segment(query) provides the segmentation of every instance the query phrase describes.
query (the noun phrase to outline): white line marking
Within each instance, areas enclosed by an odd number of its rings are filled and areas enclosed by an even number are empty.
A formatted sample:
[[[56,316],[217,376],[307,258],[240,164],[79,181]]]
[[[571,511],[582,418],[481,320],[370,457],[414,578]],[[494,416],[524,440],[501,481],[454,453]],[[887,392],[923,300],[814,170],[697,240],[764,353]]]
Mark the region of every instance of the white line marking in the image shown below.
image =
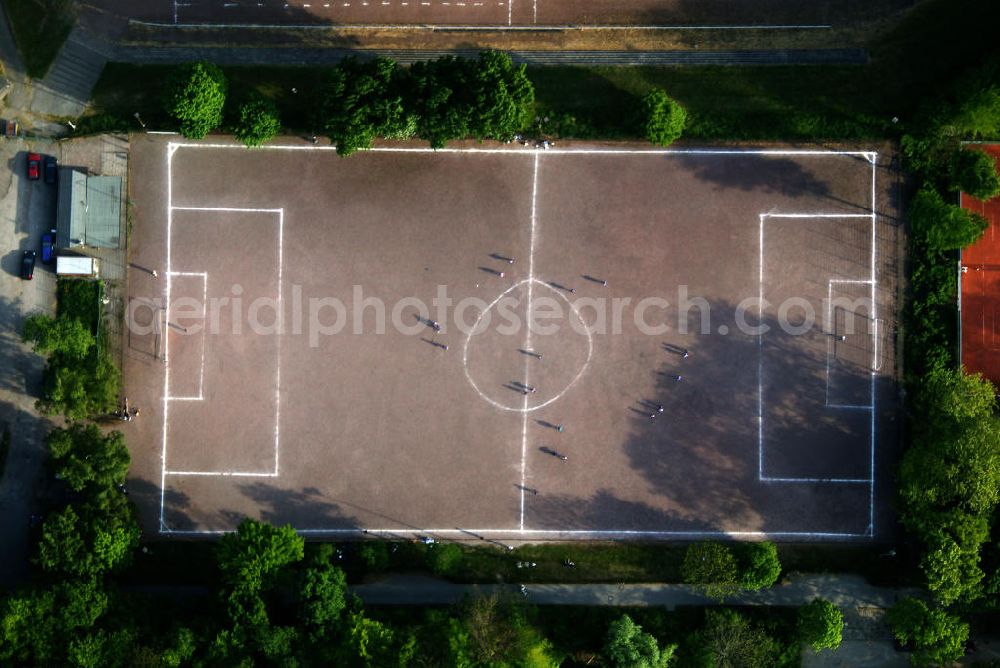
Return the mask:
[[[829,328],[827,340],[825,398],[825,407],[835,409],[874,410],[874,396],[871,397],[872,404],[866,405],[835,404],[830,402],[830,377],[831,360],[834,354],[836,332],[833,327],[833,284],[872,285],[872,280],[864,279],[828,279],[827,324]],[[871,336],[876,336],[878,332],[874,332]],[[870,218],[870,215],[865,215],[864,218]],[[858,314],[852,314],[856,319]]]
[[[763,393],[762,384],[763,352],[762,348],[764,332],[762,330],[758,337],[758,398],[757,402],[758,412],[758,479],[764,478],[763,415],[762,397]],[[759,315],[758,327],[762,326],[764,320],[763,275],[764,226],[765,214],[759,214],[759,297],[758,301]]]
[[[546,155],[646,155],[653,156],[676,155],[748,155],[781,156],[814,156],[818,157],[839,156],[858,156],[870,159],[872,152],[864,151],[756,149],[587,149],[553,148],[546,151]],[[448,148],[434,149],[427,147],[376,147],[358,153],[358,157],[368,153],[480,154],[485,155],[502,154],[526,156],[534,154],[521,148]],[[301,145],[265,144],[254,151],[284,150],[297,151],[336,151],[336,146],[307,144]],[[176,143],[177,148],[216,149],[235,149],[246,151],[244,144],[230,143]],[[777,216],[786,216],[795,214],[766,214]],[[853,214],[834,214],[848,216]],[[859,214],[866,217],[871,214]]]
[[[808,478],[772,477],[764,475],[763,400],[762,378],[763,364],[763,333],[758,338],[758,480],[762,482],[799,483],[865,483],[870,485],[870,520],[869,531],[864,535],[873,536],[874,500],[875,397],[874,371],[872,372],[871,391],[872,404],[868,405],[829,405],[829,384],[831,341],[827,341],[826,380],[826,407],[840,409],[871,410],[871,458],[869,479]],[[850,219],[865,218],[872,221],[872,263],[870,279],[832,279],[828,281],[828,311],[827,322],[830,322],[832,303],[832,283],[871,285],[872,303],[872,316],[874,320],[876,282],[874,261],[875,253],[875,214],[817,213],[767,213],[759,215],[759,286],[758,304],[763,305],[764,222],[766,218],[789,219],[806,219],[810,218],[831,219]],[[873,165],[878,153],[861,152]],[[872,193],[874,210],[874,167]]]
[[[445,27],[450,29],[466,31],[536,31],[540,30],[556,32],[575,31],[691,31],[726,30],[741,31],[764,30],[770,31],[781,30],[831,30],[833,25],[821,24],[786,25],[778,24],[742,25],[587,25],[560,24],[554,25],[513,25],[509,23],[493,25],[410,24],[340,24],[335,28],[364,30],[432,31]],[[129,19],[129,23],[139,25],[185,29],[277,29],[300,30],[329,30],[331,26],[324,24],[275,24],[241,23],[177,23],[176,13],[174,23]],[[431,5],[428,1],[421,5]]]
[[[871,219],[871,214],[858,214],[836,213],[820,214],[798,213],[769,213],[762,215],[767,218],[798,219],[829,218],[858,218]],[[869,281],[865,280],[856,282],[868,283]]]
[[[871,215],[871,292],[872,311],[871,316],[877,323],[877,304],[876,300],[877,286],[876,262],[877,252],[877,235],[876,231],[877,221],[876,177],[878,153],[872,153],[870,159],[872,166],[872,179],[871,194],[872,198]],[[871,436],[870,449],[870,494],[869,498],[870,506],[869,536],[874,537],[875,533],[875,460],[876,438],[876,371],[871,371],[871,396],[872,408],[870,420],[870,432]],[[874,355],[877,360],[877,349],[878,341],[876,337]]]
[[[765,477],[760,479],[761,482],[793,483],[808,484],[828,483],[839,484],[871,484],[867,478],[832,478],[810,477]]]
[[[485,315],[502,299],[511,292],[528,282],[529,279],[524,279],[510,287],[493,300],[487,307],[483,309],[470,331],[465,340],[463,350],[463,366],[467,380],[481,398],[495,407],[508,412],[525,412],[524,408],[516,408],[502,403],[487,396],[473,379],[468,367],[468,350],[473,334],[478,331],[479,325]],[[589,367],[593,352],[593,336],[588,327],[585,320],[574,303],[568,300],[562,292],[535,278],[533,282],[551,291],[566,303],[586,329],[588,348],[587,358],[577,374],[564,389],[543,403],[527,408],[527,412],[533,412],[552,404],[566,394],[584,374]]]
[[[167,471],[165,475],[174,476],[205,477],[278,477],[278,474],[272,471],[268,472],[249,472],[227,471]]]
[[[168,438],[169,390],[169,328],[165,328],[163,338],[163,352],[164,366],[162,443],[161,452],[161,489],[160,498],[159,529],[162,533],[166,527],[165,520],[165,497],[167,462]],[[169,312],[172,274],[171,269],[172,207],[172,158],[177,146],[168,142],[166,163],[167,179],[166,257],[164,297],[165,310],[164,315],[165,321],[169,323]]]
[[[808,532],[710,531],[573,530],[476,529],[472,531],[487,534],[613,536],[681,537],[685,536],[823,538],[848,538],[874,536],[874,478],[875,452],[874,405],[872,411],[870,474],[869,480],[843,478],[760,478],[766,482],[831,482],[870,485],[870,523],[866,533]],[[737,155],[812,156],[850,155],[866,157],[873,165],[872,188],[872,212],[868,214],[760,214],[760,264],[759,269],[760,295],[762,300],[763,258],[763,218],[827,217],[836,218],[870,217],[872,221],[872,280],[856,282],[871,284],[874,305],[876,240],[875,175],[877,153],[862,151],[775,150],[767,149],[660,149],[640,150],[618,149],[551,149],[548,154],[615,155]],[[190,535],[211,535],[230,532],[226,530],[173,530],[166,527],[164,517],[165,481],[167,475],[255,477],[276,477],[278,473],[198,472],[168,472],[166,468],[167,448],[167,417],[169,364],[164,373],[164,418],[161,466],[160,532]],[[168,305],[170,292],[170,234],[173,210],[232,211],[248,211],[221,207],[172,207],[172,155],[179,148],[244,148],[237,144],[207,144],[169,143],[168,151],[167,279],[165,289]],[[520,151],[505,149],[484,149],[374,148],[373,152],[418,153],[525,154]],[[330,146],[267,145],[264,150],[336,150]],[[759,353],[758,378],[759,439],[762,443],[761,364]],[[300,533],[357,533],[361,529],[302,529]],[[424,529],[420,532],[459,535],[463,533],[452,529]],[[406,529],[369,529],[369,532],[398,532]],[[497,403],[484,396],[491,403],[505,410],[516,410]],[[763,467],[763,449],[759,453],[759,474]],[[514,285],[494,301],[491,307],[505,295],[518,286]],[[249,209],[255,211],[284,212],[280,209]],[[873,370],[871,380],[874,395],[875,374]],[[169,343],[164,343],[164,356],[169,349]],[[537,410],[552,401],[530,409]],[[759,337],[759,351],[763,339]],[[463,363],[467,356],[468,341]],[[276,394],[280,398],[280,387]]]
[[[284,220],[284,209],[279,209],[278,272],[277,322],[279,335],[276,345],[275,398],[275,420],[274,471],[276,477],[280,472],[279,464],[280,450],[281,386],[281,377],[282,357],[281,350],[284,337],[283,292],[283,242]]]
[[[469,538],[469,532],[486,535],[527,537],[536,536],[599,536],[608,538],[617,537],[654,537],[672,538],[695,537],[740,538],[795,538],[821,540],[850,539],[868,537],[868,533],[833,532],[751,531],[657,531],[631,530],[532,530],[506,529],[475,529],[431,528],[415,530],[409,527],[388,528],[318,529],[314,528],[296,529],[298,534],[360,534],[366,532],[370,534],[404,534],[409,535],[432,534],[444,537]],[[235,529],[193,530],[166,530],[162,533],[182,535],[216,535],[232,533]]]
[[[537,218],[537,201],[539,154],[536,152],[533,164],[531,211],[530,218],[529,271],[527,286],[526,319],[525,350],[532,351],[531,332],[534,273],[534,257],[536,240]],[[529,395],[525,393],[523,406],[522,427],[521,462],[520,514],[519,529],[524,530],[525,498],[529,405]],[[530,387],[530,359],[525,355],[524,374],[524,384]]]
[[[284,210],[280,208],[245,208],[223,207],[203,207],[181,206],[172,206],[172,210],[183,211],[214,212],[256,213],[266,213],[279,214]]]
[[[169,364],[165,364],[164,381],[164,396],[163,441],[161,459],[160,533],[172,533],[165,526],[165,488],[167,475],[178,476],[279,477],[280,454],[281,348],[282,336],[277,339],[275,382],[275,417],[274,470],[270,472],[202,471],[168,471],[166,464],[168,445],[168,406],[171,401],[204,401],[203,388],[206,344],[203,343],[201,358],[201,375],[198,397],[170,396],[169,391]],[[173,276],[199,276],[203,278],[203,303],[207,310],[207,272],[176,272],[171,269],[172,261],[171,255],[172,217],[173,211],[217,212],[232,213],[257,213],[278,215],[278,294],[276,300],[278,315],[278,332],[283,333],[283,246],[284,208],[212,207],[172,206],[172,154],[179,148],[188,148],[193,145],[170,142],[168,146],[167,251],[165,314],[168,321]],[[169,361],[169,330],[164,337],[164,357]]]

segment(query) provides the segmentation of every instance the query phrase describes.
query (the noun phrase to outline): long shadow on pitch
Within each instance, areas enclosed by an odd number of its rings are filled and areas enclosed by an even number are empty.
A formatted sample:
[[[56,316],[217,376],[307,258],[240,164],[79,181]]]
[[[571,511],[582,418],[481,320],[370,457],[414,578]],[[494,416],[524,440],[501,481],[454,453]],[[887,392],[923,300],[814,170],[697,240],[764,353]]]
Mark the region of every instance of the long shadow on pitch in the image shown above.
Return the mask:
[[[257,482],[240,486],[240,491],[258,504],[261,519],[276,525],[290,524],[299,529],[350,529],[360,525],[357,517],[345,512],[342,505],[326,499],[320,490],[314,487],[308,487],[296,490],[285,490],[276,488],[266,483]]]
[[[828,335],[820,323],[802,336],[786,335],[775,318],[767,317],[757,323],[748,315],[749,324],[770,327],[762,342],[750,334],[706,335],[689,338],[690,358],[664,356],[656,381],[656,400],[667,408],[655,420],[636,414],[622,446],[633,467],[670,511],[668,521],[657,527],[655,514],[641,524],[652,530],[684,531],[695,525],[702,530],[731,531],[864,532],[868,506],[868,485],[763,481],[759,478],[864,478],[868,477],[870,412],[834,409],[826,405]],[[723,314],[734,314],[734,304],[711,303],[713,323]],[[840,373],[870,380],[870,369],[858,365],[841,369]],[[698,322],[691,322],[688,331],[697,331]]]

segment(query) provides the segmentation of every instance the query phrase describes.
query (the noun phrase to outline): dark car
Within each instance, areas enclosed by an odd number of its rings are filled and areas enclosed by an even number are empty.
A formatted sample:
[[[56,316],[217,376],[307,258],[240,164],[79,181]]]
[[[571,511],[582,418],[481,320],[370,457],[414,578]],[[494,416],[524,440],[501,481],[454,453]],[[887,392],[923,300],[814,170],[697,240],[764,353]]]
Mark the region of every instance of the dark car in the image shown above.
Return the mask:
[[[38,180],[40,176],[41,156],[37,153],[29,153],[27,157],[27,175],[29,180]]]
[[[21,264],[20,275],[23,280],[32,280],[37,254],[35,251],[27,250],[23,253]]]
[[[43,167],[44,180],[46,184],[54,185],[57,181],[57,162],[55,158],[51,156],[45,156]]]
[[[56,230],[51,230],[42,235],[41,244],[41,261],[48,264],[53,263],[55,256],[55,248]]]

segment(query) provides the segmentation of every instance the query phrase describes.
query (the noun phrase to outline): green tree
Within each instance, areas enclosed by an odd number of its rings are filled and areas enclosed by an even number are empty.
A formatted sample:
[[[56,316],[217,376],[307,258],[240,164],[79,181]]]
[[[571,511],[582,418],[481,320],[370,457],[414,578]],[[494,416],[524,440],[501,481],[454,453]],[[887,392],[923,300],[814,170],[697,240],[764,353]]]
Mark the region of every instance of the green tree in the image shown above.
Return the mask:
[[[927,578],[928,588],[938,603],[947,606],[959,600],[969,602],[978,598],[983,594],[982,583],[985,576],[980,567],[980,549],[989,536],[989,523],[986,517],[973,515],[954,510],[940,514],[936,522],[937,528],[925,537],[927,546],[920,565]]]
[[[464,554],[462,547],[454,543],[435,543],[428,546],[425,553],[425,560],[429,568],[436,574],[443,575],[450,573],[462,561]]]
[[[520,666],[526,662],[528,656],[541,640],[527,622],[523,603],[512,596],[499,593],[489,595],[473,597],[465,601],[461,609],[461,618],[468,633],[469,649],[475,663],[500,666]]]
[[[348,615],[347,626],[347,634],[348,644],[354,656],[361,660],[361,665],[370,668],[379,668],[402,665],[398,660],[396,635],[391,627],[378,621],[367,618],[360,612],[353,612]]]
[[[929,185],[924,185],[912,199],[908,213],[915,236],[925,242],[933,250],[955,250],[969,246],[980,238],[988,225],[987,221],[981,216],[955,205],[946,203],[935,189]]]
[[[776,545],[771,542],[758,542],[742,544],[737,554],[740,565],[740,584],[742,588],[755,591],[772,586],[776,583],[781,573],[781,565]]]
[[[642,98],[641,107],[641,126],[643,134],[651,143],[661,146],[668,146],[681,136],[687,122],[687,112],[679,103],[668,96],[666,92],[661,89],[653,89]]]
[[[233,135],[248,147],[257,147],[276,136],[281,130],[280,114],[277,107],[273,101],[259,94],[254,94],[239,107],[239,118]]]
[[[357,151],[370,148],[375,138],[379,136],[397,138],[405,137],[411,126],[411,121],[405,110],[399,80],[402,75],[395,62],[387,58],[377,58],[373,61],[365,63],[352,59],[347,59],[329,73],[326,83],[320,89],[317,107],[318,123],[336,146],[337,154],[347,156]]]
[[[930,369],[923,375],[920,383],[913,397],[913,415],[923,428],[934,428],[950,434],[957,425],[987,418],[996,411],[996,391],[992,383],[979,374],[969,374],[962,369],[944,365],[938,365]]]
[[[117,487],[125,483],[130,464],[130,455],[121,432],[113,431],[105,435],[94,424],[86,425],[75,423],[66,428],[57,428],[50,432],[46,438],[51,463],[57,477],[64,481],[74,491],[84,493],[88,498],[98,501],[111,494],[120,495]]]
[[[471,105],[463,98],[464,92],[473,89],[469,69],[465,61],[451,56],[446,56],[435,60],[415,63],[410,69],[410,103],[417,117],[417,134],[429,142],[432,148],[443,148],[448,140],[464,138],[470,135]]]
[[[390,549],[389,544],[383,541],[369,541],[362,544],[358,549],[356,554],[361,566],[366,572],[375,573],[385,571],[390,566]]]
[[[24,340],[33,344],[33,348],[36,352],[46,355],[60,354],[70,359],[79,360],[85,358],[96,344],[95,338],[82,321],[66,318],[53,318],[40,314],[29,317],[25,322],[23,333]]]
[[[105,351],[100,351],[80,362],[65,359],[57,354],[50,359],[46,369],[43,384],[43,396],[38,403],[39,409],[48,414],[59,412],[74,421],[109,413],[117,407],[120,395],[121,373]]]
[[[64,658],[71,643],[82,633],[93,627],[109,609],[109,596],[94,579],[61,582],[47,588],[36,588],[0,600],[0,661],[23,665],[57,665],[65,662]]]
[[[997,172],[996,161],[992,156],[980,150],[968,149],[960,149],[954,152],[951,162],[951,180],[953,188],[980,200],[988,200],[1000,194],[1000,176]]]
[[[739,591],[739,572],[736,559],[732,551],[728,546],[714,542],[693,543],[686,549],[684,559],[681,566],[681,573],[685,583],[695,585],[711,598],[721,600]]]
[[[892,607],[885,618],[898,641],[913,648],[912,660],[915,665],[922,666],[953,662],[963,655],[969,632],[969,625],[943,610],[930,608],[922,601],[912,598],[906,598]]]
[[[827,649],[835,650],[841,645],[844,622],[843,614],[834,604],[818,597],[806,605],[799,608],[797,615],[797,631],[800,641],[810,646],[816,651]]]
[[[781,649],[779,644],[763,630],[752,625],[748,619],[731,609],[707,610],[705,625],[693,637],[694,655],[689,664],[706,668],[766,668],[777,666]]]
[[[908,528],[926,537],[938,529],[939,513],[952,510],[979,516],[984,516],[992,512],[1000,498],[1000,427],[995,419],[989,418],[954,427],[954,434],[944,434],[933,431],[917,434],[912,445],[903,455],[900,467],[899,492],[902,504],[902,519]]]
[[[516,134],[527,126],[533,116],[535,99],[533,86],[527,76],[525,65],[514,66],[509,54],[496,51],[483,51],[472,65],[470,78],[472,87],[469,94],[472,101],[469,128],[472,135],[479,139],[492,139],[500,141],[511,141]]]
[[[180,131],[186,138],[197,139],[202,138],[221,124],[228,86],[225,76],[220,68],[210,63],[194,63],[178,66],[168,83],[165,107],[168,114],[179,123]]]
[[[330,635],[339,624],[342,613],[346,606],[346,577],[343,571],[332,564],[333,548],[330,544],[322,544],[315,552],[300,575],[298,587],[298,605],[299,619],[312,638],[317,641]]]
[[[628,615],[624,615],[610,624],[604,647],[604,654],[615,668],[662,668],[670,664],[676,646],[670,645],[661,650],[655,637],[645,632]]]
[[[301,560],[304,555],[304,541],[291,526],[277,527],[246,518],[239,525],[236,532],[224,535],[217,546],[217,560],[224,584],[236,593],[256,593],[270,586],[276,574],[290,564]]]
[[[127,565],[139,541],[140,531],[130,517],[124,522],[113,516],[105,517],[103,513],[95,515],[90,513],[79,515],[71,505],[61,511],[50,514],[43,523],[38,549],[37,562],[44,570],[59,574],[81,577],[94,577]]]

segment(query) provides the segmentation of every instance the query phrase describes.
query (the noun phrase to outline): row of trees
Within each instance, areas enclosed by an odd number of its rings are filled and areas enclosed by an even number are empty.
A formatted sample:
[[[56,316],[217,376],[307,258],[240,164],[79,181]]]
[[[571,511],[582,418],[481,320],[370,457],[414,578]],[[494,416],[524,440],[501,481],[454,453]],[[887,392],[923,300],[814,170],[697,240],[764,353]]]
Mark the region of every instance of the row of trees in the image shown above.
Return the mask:
[[[99,282],[71,279],[60,279],[57,288],[58,311],[55,318],[43,315],[34,315],[25,320],[23,339],[32,344],[34,350],[47,358],[43,382],[43,393],[38,407],[45,413],[61,413],[72,419],[81,419],[111,412],[117,405],[121,382],[120,371],[114,363],[108,350],[99,336],[103,284]]]
[[[1000,573],[985,573],[982,548],[990,541],[990,525],[1000,498],[1000,424],[993,385],[979,375],[969,375],[956,362],[956,251],[978,240],[987,226],[986,220],[953,204],[959,191],[984,200],[1000,195],[1000,180],[991,156],[961,141],[1000,137],[1000,61],[992,62],[961,79],[951,96],[928,103],[903,142],[903,151],[922,183],[911,204],[911,299],[907,307],[906,378],[910,391],[908,430],[909,442],[900,465],[898,479],[901,523],[923,544],[920,565],[933,601],[902,600],[887,618],[899,640],[914,649],[913,663],[927,665],[955,660],[963,654],[970,628],[954,610],[971,608],[1000,593]]]
[[[323,82],[312,95],[302,95],[309,103],[314,131],[328,136],[341,156],[370,148],[375,138],[402,139],[417,137],[428,141],[432,148],[443,148],[448,141],[468,138],[509,142],[532,125],[535,118],[535,94],[524,65],[515,66],[508,54],[486,50],[475,60],[450,56],[419,62],[406,69],[387,57],[364,61],[351,58],[328,70]],[[225,73],[216,65],[197,63],[179,67],[171,78],[165,100],[166,112],[178,123],[181,133],[190,138],[201,138],[224,123],[228,89]],[[633,124],[637,132],[657,144],[666,146],[681,136],[688,117],[684,109],[661,90],[653,90],[642,99]],[[259,146],[280,132],[280,120],[276,104],[256,92],[240,103],[230,122],[234,135],[248,146]]]
[[[176,69],[167,84],[164,100],[165,110],[178,124],[181,134],[189,138],[200,139],[223,124],[229,86],[225,75],[219,66],[208,63],[194,63],[180,66]],[[281,124],[278,108],[272,100],[254,91],[238,104],[232,126],[235,137],[249,147],[259,146],[274,137],[280,132]]]
[[[843,622],[839,610],[820,599],[800,609],[794,619],[766,613],[752,617],[731,610],[713,609],[686,631],[668,629],[662,611],[640,612],[655,627],[652,632],[629,616],[601,609],[595,640],[573,627],[569,646],[547,638],[554,624],[514,592],[470,598],[454,608],[370,613],[348,591],[341,550],[330,544],[307,545],[294,530],[247,519],[214,546],[209,562],[187,564],[190,569],[210,572],[211,592],[151,594],[119,584],[138,552],[140,532],[124,486],[131,458],[120,432],[102,433],[95,425],[72,424],[47,436],[48,466],[56,487],[50,496],[62,499],[46,516],[38,533],[34,584],[0,600],[0,663],[19,665],[124,666],[231,665],[425,666],[556,667],[581,646],[589,661],[617,668],[655,668],[672,664],[699,666],[795,666],[803,642],[817,649],[838,646]],[[773,544],[764,543],[733,548],[716,543],[691,546],[685,571],[717,587],[733,576],[732,559],[739,585],[754,589],[774,584],[781,570]],[[460,549],[454,545],[427,545],[428,565],[444,568]],[[368,542],[355,550],[362,561],[378,560],[385,550],[366,550]],[[695,564],[708,557],[726,567],[709,571]],[[582,611],[581,621],[593,613]]]

